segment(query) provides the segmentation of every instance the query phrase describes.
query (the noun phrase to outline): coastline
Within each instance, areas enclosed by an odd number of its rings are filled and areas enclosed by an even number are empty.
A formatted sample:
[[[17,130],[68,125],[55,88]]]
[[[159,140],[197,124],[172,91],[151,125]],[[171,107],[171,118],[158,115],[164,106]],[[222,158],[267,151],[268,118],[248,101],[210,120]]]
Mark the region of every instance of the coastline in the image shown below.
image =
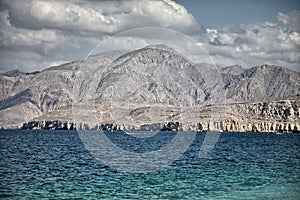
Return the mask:
[[[32,121],[24,124],[18,129],[25,130],[91,130],[114,131],[182,131],[205,132],[215,131],[220,132],[257,132],[280,133],[300,133],[299,125],[298,123],[280,122],[269,122],[242,124],[238,122],[231,120],[226,120],[219,122],[201,123],[197,123],[183,124],[179,122],[158,123],[148,124],[144,124],[140,126],[132,126],[124,124],[115,124],[111,123],[103,124],[98,124],[92,127],[88,124],[76,124],[72,122],[52,121]],[[208,128],[210,127],[215,127],[212,129]]]

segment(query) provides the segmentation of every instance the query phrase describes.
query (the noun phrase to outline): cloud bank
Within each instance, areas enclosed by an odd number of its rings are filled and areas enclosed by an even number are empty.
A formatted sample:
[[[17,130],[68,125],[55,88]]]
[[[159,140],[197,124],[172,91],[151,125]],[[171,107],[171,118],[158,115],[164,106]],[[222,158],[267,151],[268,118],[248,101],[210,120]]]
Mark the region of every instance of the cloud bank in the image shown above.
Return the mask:
[[[277,23],[265,22],[254,24],[242,24],[238,27],[226,27],[221,30],[207,29],[207,37],[209,41],[206,46],[215,58],[216,62],[226,64],[224,65],[239,64],[245,66],[252,65],[250,66],[266,63],[282,65],[299,71],[300,55],[299,53],[300,49],[300,11],[293,11],[286,14],[279,12],[277,16]]]
[[[1,2],[0,17],[0,67],[1,71],[16,69],[23,71],[31,71],[40,70],[50,66],[73,60],[84,58],[98,43],[119,33],[133,28],[146,27],[166,27],[184,33],[198,41],[209,53],[218,65],[223,66],[238,64],[248,67],[265,63],[276,64],[295,69],[299,68],[300,58],[299,54],[300,46],[300,11],[295,11],[288,13],[278,13],[276,22],[264,22],[253,24],[242,24],[238,27],[225,27],[219,30],[201,26],[201,18],[199,22],[181,5],[169,0],[158,1],[154,0],[119,1],[85,1],[81,0],[71,1],[45,1],[39,0],[33,1],[25,0],[21,3],[16,0],[5,0]],[[140,44],[147,44],[151,35],[144,37],[139,37],[137,41],[134,37],[119,42],[125,48],[134,41]],[[195,52],[195,61],[204,62],[203,58]]]

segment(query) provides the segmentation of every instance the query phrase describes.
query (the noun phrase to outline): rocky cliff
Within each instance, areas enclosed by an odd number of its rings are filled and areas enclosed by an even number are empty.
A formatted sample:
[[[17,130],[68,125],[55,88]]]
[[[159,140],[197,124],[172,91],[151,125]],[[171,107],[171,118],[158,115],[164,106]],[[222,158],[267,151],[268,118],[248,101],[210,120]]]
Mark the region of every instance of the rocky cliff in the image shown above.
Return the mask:
[[[28,73],[21,73],[16,71],[0,74],[0,127],[8,128],[21,126],[30,121],[51,121],[84,123],[92,113],[96,110],[98,124],[124,124],[129,123],[115,116],[129,117],[135,119],[127,125],[132,128],[160,123],[162,127],[169,122],[181,122],[183,129],[189,128],[198,129],[197,123],[203,122],[199,129],[208,129],[205,121],[211,120],[222,121],[222,127],[242,129],[240,123],[246,124],[248,118],[250,123],[260,123],[270,121],[285,121],[283,113],[288,111],[281,110],[282,106],[276,100],[281,99],[285,101],[289,97],[296,96],[300,90],[300,73],[292,71],[281,66],[263,65],[245,69],[240,66],[219,67],[206,64],[193,63],[173,49],[163,45],[153,45],[129,52],[113,51],[91,56],[85,60],[75,61],[46,69],[40,72]],[[83,116],[78,120],[71,119],[74,109]],[[270,107],[259,115],[259,108]],[[238,123],[239,125],[226,126],[226,123]],[[166,114],[159,115],[163,109]],[[124,110],[124,106],[131,108]],[[269,102],[277,102],[273,105]],[[95,104],[95,108],[89,106]],[[274,109],[278,110],[276,115]]]
[[[97,125],[92,125],[87,122],[75,124],[69,116],[69,119],[60,116],[61,111],[57,111],[37,118],[27,123],[23,123],[22,129],[51,129],[72,130],[77,129],[86,130],[90,129],[105,130],[146,130],[150,131],[161,130],[176,131],[180,130],[185,131],[211,131],[242,132],[281,132],[298,133],[300,130],[300,95],[283,100],[279,100],[251,103],[235,103],[224,105],[210,105],[194,108],[187,113],[186,113],[178,108],[172,107],[173,111],[169,113],[167,118],[165,117],[165,121],[159,122],[159,118],[153,117],[146,123],[141,122],[137,123],[118,123],[115,119],[111,119],[111,121],[99,121]],[[215,107],[221,107],[225,112],[222,116],[222,118],[217,119],[211,116],[211,112],[217,108]],[[193,118],[187,121],[183,118],[173,117],[176,112],[178,116],[183,115],[193,116]],[[146,108],[138,114],[140,115],[147,114],[149,118],[149,114]],[[67,109],[62,112],[65,113],[71,113],[71,109]],[[131,114],[133,118],[137,119],[137,117],[132,110]],[[62,121],[56,120],[54,119],[61,119]],[[166,119],[170,120],[172,121],[166,121]],[[133,121],[138,122],[138,120]]]

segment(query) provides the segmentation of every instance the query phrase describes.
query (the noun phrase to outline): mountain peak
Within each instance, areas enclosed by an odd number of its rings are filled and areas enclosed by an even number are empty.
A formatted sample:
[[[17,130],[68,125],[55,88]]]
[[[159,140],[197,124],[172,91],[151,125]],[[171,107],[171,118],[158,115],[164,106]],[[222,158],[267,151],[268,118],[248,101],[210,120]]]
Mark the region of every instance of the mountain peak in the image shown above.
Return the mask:
[[[223,71],[221,72],[234,75],[238,75],[244,72],[246,69],[245,70],[242,66],[238,65],[231,65],[233,66],[228,66],[220,69]]]
[[[125,53],[113,61],[114,66],[115,65],[119,65],[126,62],[136,62],[136,64],[156,63],[160,64],[168,62],[169,64],[173,62],[173,65],[177,65],[183,62],[188,63],[189,62],[187,58],[183,55],[181,54],[171,47],[163,44],[156,44],[154,45],[149,45],[142,48]]]
[[[263,73],[268,74],[272,72],[281,74],[282,73],[296,73],[300,74],[299,72],[296,72],[288,68],[280,66],[268,64],[262,64],[264,65],[257,66],[252,68],[254,73],[259,73],[259,74]]]
[[[155,45],[150,45],[146,46],[143,48],[141,49],[157,49],[171,51],[175,51],[175,52],[177,51],[173,48],[167,45],[163,44],[153,44]]]
[[[3,75],[11,77],[15,77],[20,75],[24,75],[25,73],[21,71],[17,70],[19,69],[15,69],[13,70],[8,71],[4,73],[3,74]]]

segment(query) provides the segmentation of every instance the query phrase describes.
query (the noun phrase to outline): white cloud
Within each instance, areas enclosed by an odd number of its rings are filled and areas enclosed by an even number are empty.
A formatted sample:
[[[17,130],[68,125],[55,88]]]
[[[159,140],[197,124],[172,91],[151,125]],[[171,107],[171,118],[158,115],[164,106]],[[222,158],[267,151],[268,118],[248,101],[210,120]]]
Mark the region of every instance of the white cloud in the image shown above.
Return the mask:
[[[159,42],[158,38],[169,44],[177,46],[179,51],[185,52],[184,48],[188,48],[191,58],[200,62],[208,62],[207,53],[209,53],[214,62],[222,66],[237,64],[248,67],[265,63],[276,64],[296,69],[300,62],[300,11],[295,11],[288,13],[278,13],[276,22],[264,22],[253,24],[242,24],[238,27],[225,27],[219,30],[207,28],[205,29],[197,23],[194,17],[188,12],[186,8],[170,0],[95,1],[88,1],[78,0],[70,1],[64,0],[60,1],[48,0],[23,0],[21,4],[18,0],[3,0],[0,4],[4,5],[0,13],[0,72],[16,68],[25,71],[31,71],[45,68],[49,65],[83,58],[100,42],[114,35],[132,28],[145,27],[164,27],[173,29],[186,34],[199,41],[200,49],[196,45],[183,44],[179,40],[171,41],[172,37],[165,37],[152,32],[134,36],[130,35],[116,39],[110,48],[121,46],[124,50],[134,46],[138,47]]]
[[[0,56],[1,64],[1,70],[4,71],[8,71],[12,69],[17,69],[21,71],[31,72],[36,71],[38,71],[46,68],[50,66],[53,66],[61,64],[66,62],[69,60],[56,60],[54,61],[49,58],[50,59],[47,59],[39,54],[33,51],[28,50],[26,51],[21,51],[1,50]],[[23,65],[25,64],[26,66]]]
[[[39,45],[45,42],[53,42],[57,40],[57,35],[55,30],[42,29],[40,30],[32,30],[28,31],[28,30],[21,28],[17,28],[11,25],[11,23],[9,19],[9,13],[6,9],[5,11],[0,12],[0,24],[1,28],[0,33],[1,37],[0,38],[0,44],[4,46],[22,45],[23,46],[34,46]]]
[[[289,29],[291,29],[291,30],[299,33],[300,31],[300,12],[296,10],[292,11],[287,14],[280,12],[278,13],[277,18],[279,22]]]
[[[299,71],[300,57],[299,50],[300,52],[300,37],[299,33],[300,21],[300,11],[294,11],[286,14],[280,12],[277,16],[278,22],[276,23],[265,22],[253,24],[242,24],[237,28],[227,27],[221,30],[217,30],[207,29],[207,39],[210,41],[206,48],[208,48],[210,52],[215,58],[220,65],[225,65],[221,63],[234,64],[240,64],[249,67],[255,65],[260,65],[264,63],[279,64]]]
[[[46,60],[52,59],[53,62],[64,60],[79,59],[86,56],[91,49],[102,40],[122,31],[133,28],[149,26],[160,27],[166,27],[190,34],[194,34],[202,30],[192,15],[182,6],[169,0],[157,1],[158,0],[112,1],[85,1],[81,0],[71,1],[64,0],[60,1],[38,0],[34,1],[28,0],[23,0],[21,4],[18,0],[5,0],[1,2],[7,10],[0,10],[0,15],[1,19],[0,42],[1,47],[0,52],[3,55],[5,50],[9,49],[13,54],[4,53],[8,56],[0,59],[6,59],[0,66],[2,71],[11,68],[17,67],[22,70],[27,71],[31,70],[35,59],[37,66],[43,59]],[[18,54],[26,54],[27,50],[40,56],[39,60],[34,56],[32,59],[24,58],[23,62],[18,62]]]
[[[106,33],[115,33],[135,27],[153,26],[157,26],[174,28],[183,32],[197,31],[199,27],[194,18],[183,6],[169,0],[158,1],[156,0],[114,1],[69,1],[65,0],[59,1],[51,1],[39,0],[35,1],[25,0],[21,3],[17,0],[6,0],[5,2],[12,11],[18,14],[17,17],[22,21],[26,21],[35,22],[34,26],[39,27],[45,27],[67,29],[78,31],[79,30],[94,31]]]

